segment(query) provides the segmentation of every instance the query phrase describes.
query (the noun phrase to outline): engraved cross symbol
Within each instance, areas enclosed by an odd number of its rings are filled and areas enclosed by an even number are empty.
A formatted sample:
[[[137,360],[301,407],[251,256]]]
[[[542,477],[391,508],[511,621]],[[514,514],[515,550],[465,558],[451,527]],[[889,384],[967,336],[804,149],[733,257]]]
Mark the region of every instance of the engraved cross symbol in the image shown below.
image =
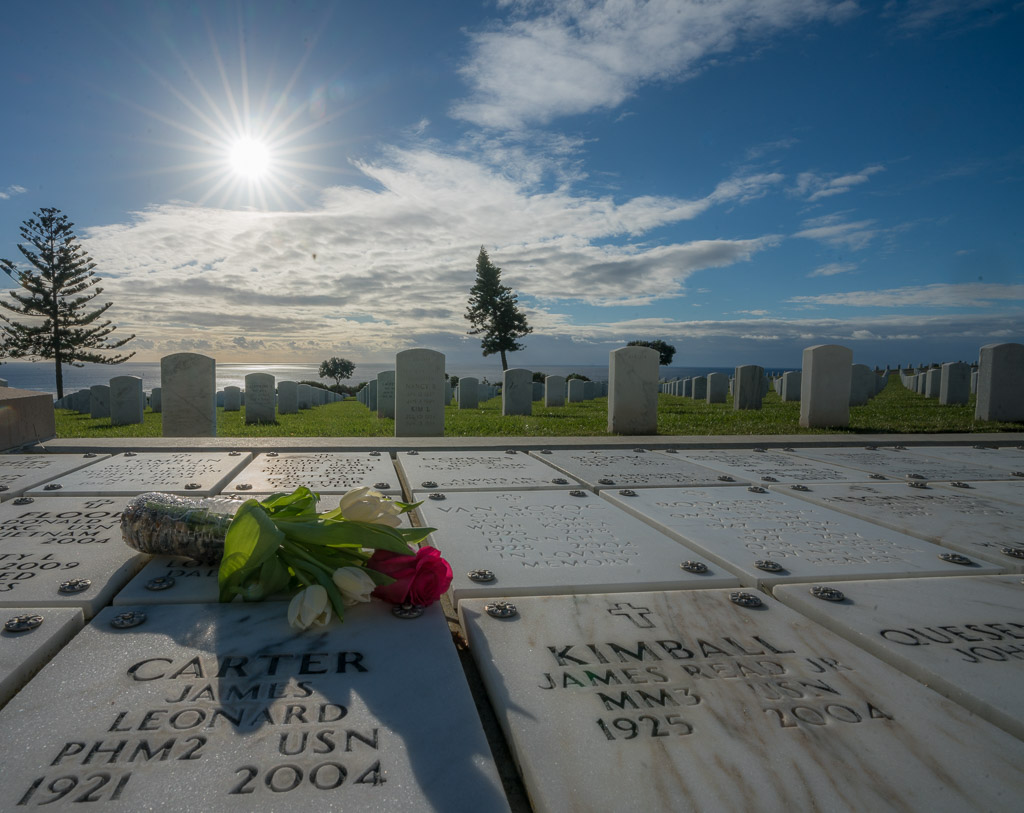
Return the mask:
[[[618,603],[607,611],[611,614],[628,617],[637,627],[644,628],[652,628],[656,625],[646,617],[653,612],[648,608],[637,608],[628,603]]]

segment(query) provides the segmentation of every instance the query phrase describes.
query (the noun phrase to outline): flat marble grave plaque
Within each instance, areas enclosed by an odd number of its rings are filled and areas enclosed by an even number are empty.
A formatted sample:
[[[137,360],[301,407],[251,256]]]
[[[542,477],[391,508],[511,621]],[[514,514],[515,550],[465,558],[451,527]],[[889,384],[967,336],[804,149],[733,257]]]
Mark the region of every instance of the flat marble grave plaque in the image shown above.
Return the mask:
[[[537,813],[596,810],[605,811],[951,811],[1015,809],[1024,786],[1024,744],[765,595],[759,608],[738,607],[725,589],[655,593],[530,597],[515,600],[518,614],[510,618],[491,618],[482,599],[464,600],[459,607],[471,648]]]
[[[1002,573],[1002,568],[986,562],[974,562],[968,567],[944,561],[939,555],[951,553],[931,543],[776,493],[754,493],[742,487],[727,489],[645,489],[628,498],[613,492],[602,492],[602,497],[624,508],[731,571],[740,574],[743,584],[760,587],[798,581],[952,575]],[[781,570],[759,568],[757,562],[776,564]]]
[[[1004,475],[1003,479],[1011,479],[1012,475],[1007,472],[1024,469],[1024,449],[1013,446],[996,448],[982,444],[970,446],[935,446],[913,447],[914,454],[977,466],[988,466],[1000,470]]]
[[[83,614],[79,608],[47,608],[41,611],[37,608],[19,607],[0,608],[0,708],[4,705],[44,664],[80,630],[83,624]],[[22,631],[8,631],[5,627],[7,622],[22,616],[38,616],[43,620],[38,626]]]
[[[397,464],[411,490],[468,491],[500,490],[564,489],[566,485],[551,482],[560,473],[521,451],[511,454],[503,452],[421,452],[417,454],[398,452]],[[425,483],[436,483],[432,487]]]
[[[970,494],[989,499],[995,499],[1020,505],[1024,505],[1024,480],[1015,480],[1011,481],[976,481],[968,483],[966,489],[961,485],[955,486],[948,482],[935,482],[928,484],[933,488]]]
[[[846,582],[841,587],[846,599],[841,602],[821,601],[810,594],[807,585],[786,585],[776,589],[776,598],[1019,738],[1024,738],[1024,586],[1017,576]]]
[[[846,466],[895,480],[949,481],[998,480],[1011,479],[1010,471],[992,467],[929,457],[911,450],[902,450],[891,447],[879,447],[875,449],[853,447],[849,448],[799,448],[794,450],[793,454],[807,459],[840,466]]]
[[[110,455],[88,454],[20,454],[0,455],[0,500],[8,500],[22,495],[26,490],[107,458]]]
[[[289,629],[282,604],[145,606],[142,625],[116,630],[109,622],[127,608],[106,608],[0,712],[0,729],[9,743],[0,780],[0,796],[15,809],[135,811],[375,810],[398,811],[504,811],[508,806],[439,604],[412,621],[393,617],[390,606],[380,601],[351,609],[343,623],[299,633]],[[424,686],[443,692],[429,697]]]
[[[922,539],[998,564],[1004,569],[1019,572],[1024,571],[1024,539],[1020,538],[1024,525],[1024,507],[978,496],[977,489],[938,489],[931,486],[914,487],[907,483],[881,482],[876,484],[832,484],[808,486],[806,491],[790,491],[788,486],[773,486],[779,492]]]
[[[737,480],[721,473],[683,459],[679,455],[645,451],[622,451],[618,450],[584,451],[553,450],[549,453],[531,452],[537,459],[582,482],[591,489],[685,486],[710,486],[736,484],[749,484],[749,480]]]
[[[678,453],[678,457],[734,477],[738,481],[752,481],[756,483],[782,482],[788,483],[839,482],[854,482],[867,480],[867,475],[855,470],[825,463],[813,462],[793,456],[785,452],[769,451],[762,452],[748,451],[707,450],[694,452]]]
[[[302,485],[320,494],[342,494],[359,487],[368,486],[388,495],[400,495],[401,489],[397,474],[388,454],[322,452],[318,453],[272,453],[260,454],[228,483],[224,490],[228,492],[256,490],[271,493],[284,491],[291,492]]]
[[[98,497],[91,498],[48,497],[42,498],[22,498],[0,504],[0,606],[57,607],[81,607],[87,618],[111,602],[114,594],[124,586],[146,561],[147,557],[128,547],[122,541],[119,521],[125,502],[123,498]],[[63,582],[85,579],[91,583],[79,591],[60,591]],[[22,506],[15,503],[27,499],[31,500]]]
[[[558,492],[448,493],[443,501],[419,493],[416,499],[427,497],[419,509],[424,525],[438,529],[431,539],[453,567],[452,596],[456,602],[468,597],[505,596],[589,592],[611,592],[640,589],[680,589],[739,585],[734,575],[704,561],[707,570],[698,574],[681,569],[682,562],[703,560],[697,553],[656,531],[594,495],[581,491],[577,497],[564,490]],[[471,571],[491,571],[494,580],[477,581],[469,577]]]
[[[252,458],[251,453],[179,452],[175,453],[130,453],[120,454],[52,481],[47,485],[30,489],[26,493],[32,496],[52,495],[56,490],[63,495],[110,495],[133,496],[140,493],[153,491],[200,496],[218,494],[234,473],[247,464]],[[59,489],[47,489],[51,484],[59,484]]]

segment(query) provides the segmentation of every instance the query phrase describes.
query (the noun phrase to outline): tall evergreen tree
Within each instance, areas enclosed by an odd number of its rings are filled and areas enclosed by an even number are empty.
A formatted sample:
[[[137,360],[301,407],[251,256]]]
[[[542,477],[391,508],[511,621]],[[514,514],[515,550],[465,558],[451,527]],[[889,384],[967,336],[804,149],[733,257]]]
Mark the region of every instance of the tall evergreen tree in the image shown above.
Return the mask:
[[[86,363],[117,364],[131,358],[135,353],[108,355],[104,353],[121,347],[135,336],[114,340],[109,338],[116,328],[109,320],[98,320],[113,303],[107,303],[91,310],[89,303],[104,291],[96,285],[101,279],[94,274],[95,263],[77,240],[71,222],[56,208],[42,208],[30,219],[23,222],[20,232],[25,243],[17,246],[31,267],[21,269],[8,259],[0,259],[0,268],[26,292],[10,291],[13,302],[0,299],[1,307],[30,321],[20,321],[0,315],[0,328],[6,336],[9,354],[14,357],[34,356],[55,361],[57,396],[63,397],[62,365],[81,367]]]
[[[485,249],[481,246],[476,265],[476,281],[470,292],[468,306],[465,317],[471,324],[469,335],[483,334],[481,344],[484,356],[500,353],[503,371],[508,369],[506,353],[524,349],[524,345],[516,340],[534,331],[517,305],[517,295],[508,287],[501,284],[500,269],[492,264]]]

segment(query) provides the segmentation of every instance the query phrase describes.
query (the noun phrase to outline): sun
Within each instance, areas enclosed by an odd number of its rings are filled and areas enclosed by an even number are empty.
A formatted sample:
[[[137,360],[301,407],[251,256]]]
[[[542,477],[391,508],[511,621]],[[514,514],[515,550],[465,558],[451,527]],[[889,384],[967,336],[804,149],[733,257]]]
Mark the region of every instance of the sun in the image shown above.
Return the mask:
[[[258,181],[266,177],[271,169],[271,154],[267,144],[247,136],[238,139],[230,145],[228,153],[228,160],[231,170],[237,175],[250,181]]]

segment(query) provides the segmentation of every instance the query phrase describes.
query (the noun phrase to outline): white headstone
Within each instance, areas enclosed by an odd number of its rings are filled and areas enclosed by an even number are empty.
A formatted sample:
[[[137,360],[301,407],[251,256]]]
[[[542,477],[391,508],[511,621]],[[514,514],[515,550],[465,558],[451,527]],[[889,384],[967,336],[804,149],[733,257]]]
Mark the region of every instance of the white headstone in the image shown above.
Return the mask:
[[[570,404],[584,401],[584,382],[579,379],[569,379],[567,382],[567,400]]]
[[[854,364],[851,368],[850,406],[857,406],[866,405],[871,397],[875,395],[875,377],[870,367],[863,364]]]
[[[733,393],[733,407],[737,410],[758,410],[762,408],[763,389],[765,382],[763,368],[757,365],[744,365],[735,367]]]
[[[503,376],[502,399],[502,415],[531,415],[534,385],[531,370],[517,368],[504,371]]]
[[[788,371],[782,375],[782,386],[780,395],[783,402],[791,402],[800,400],[801,379],[802,375],[800,371]]]
[[[929,398],[938,398],[941,390],[941,368],[932,368],[927,371],[925,381],[925,390],[924,394]]]
[[[800,427],[844,427],[849,425],[849,404],[851,380],[852,350],[838,345],[819,345],[803,349],[802,365]]]
[[[109,385],[94,385],[90,387],[90,418],[102,418],[111,416],[110,409],[110,389]]]
[[[658,394],[657,389],[659,352],[653,348],[641,346],[628,346],[611,351],[609,358],[609,387],[607,432],[628,435],[652,435],[657,433],[657,412]]]
[[[443,401],[445,358],[442,353],[424,348],[416,348],[396,353],[395,406],[395,437],[444,436],[444,405]]]
[[[980,349],[976,407],[975,416],[977,420],[1017,422],[1024,421],[1024,345],[1015,343],[988,344]]]
[[[307,384],[298,384],[297,389],[297,406],[299,410],[306,409],[311,409],[313,405],[313,388]]]
[[[162,411],[162,387],[154,387],[151,392],[150,399],[150,406],[153,412],[158,413]]]
[[[939,403],[943,405],[967,404],[969,400],[971,370],[968,364],[960,362],[942,364],[939,397]]]
[[[216,435],[216,365],[213,359],[199,354],[189,353],[179,353],[161,358],[162,422],[162,433],[164,437],[211,437]]]
[[[226,386],[224,389],[224,403],[223,407],[224,411],[240,411],[241,407],[241,389],[236,386]]]
[[[707,393],[707,380],[706,376],[699,376],[691,379],[691,383],[692,399],[700,401],[706,401]]]
[[[395,370],[381,371],[377,376],[377,387],[376,391],[377,399],[377,414],[378,418],[388,418],[393,419],[395,415]]]
[[[245,378],[246,401],[245,406],[245,424],[264,423],[276,423],[276,399],[275,376],[265,373],[249,373]]]
[[[293,381],[282,381],[278,383],[278,410],[279,414],[294,414],[298,412],[298,396],[297,391],[298,385]]]
[[[713,811],[717,812],[835,810],[1001,810],[1024,790],[1024,742],[989,724],[765,595],[756,610],[733,603],[728,590],[519,597],[514,619],[492,618],[485,609],[486,600],[464,600],[459,607],[470,645],[535,811]]]
[[[566,382],[564,377],[555,375],[550,375],[545,377],[544,403],[545,407],[563,406],[565,402],[565,394]]]
[[[460,409],[476,409],[479,405],[479,382],[475,377],[463,377],[459,379],[458,398],[458,405]]]
[[[141,378],[136,376],[117,376],[110,379],[110,418],[112,426],[139,424],[143,422],[144,408],[144,398]]]

